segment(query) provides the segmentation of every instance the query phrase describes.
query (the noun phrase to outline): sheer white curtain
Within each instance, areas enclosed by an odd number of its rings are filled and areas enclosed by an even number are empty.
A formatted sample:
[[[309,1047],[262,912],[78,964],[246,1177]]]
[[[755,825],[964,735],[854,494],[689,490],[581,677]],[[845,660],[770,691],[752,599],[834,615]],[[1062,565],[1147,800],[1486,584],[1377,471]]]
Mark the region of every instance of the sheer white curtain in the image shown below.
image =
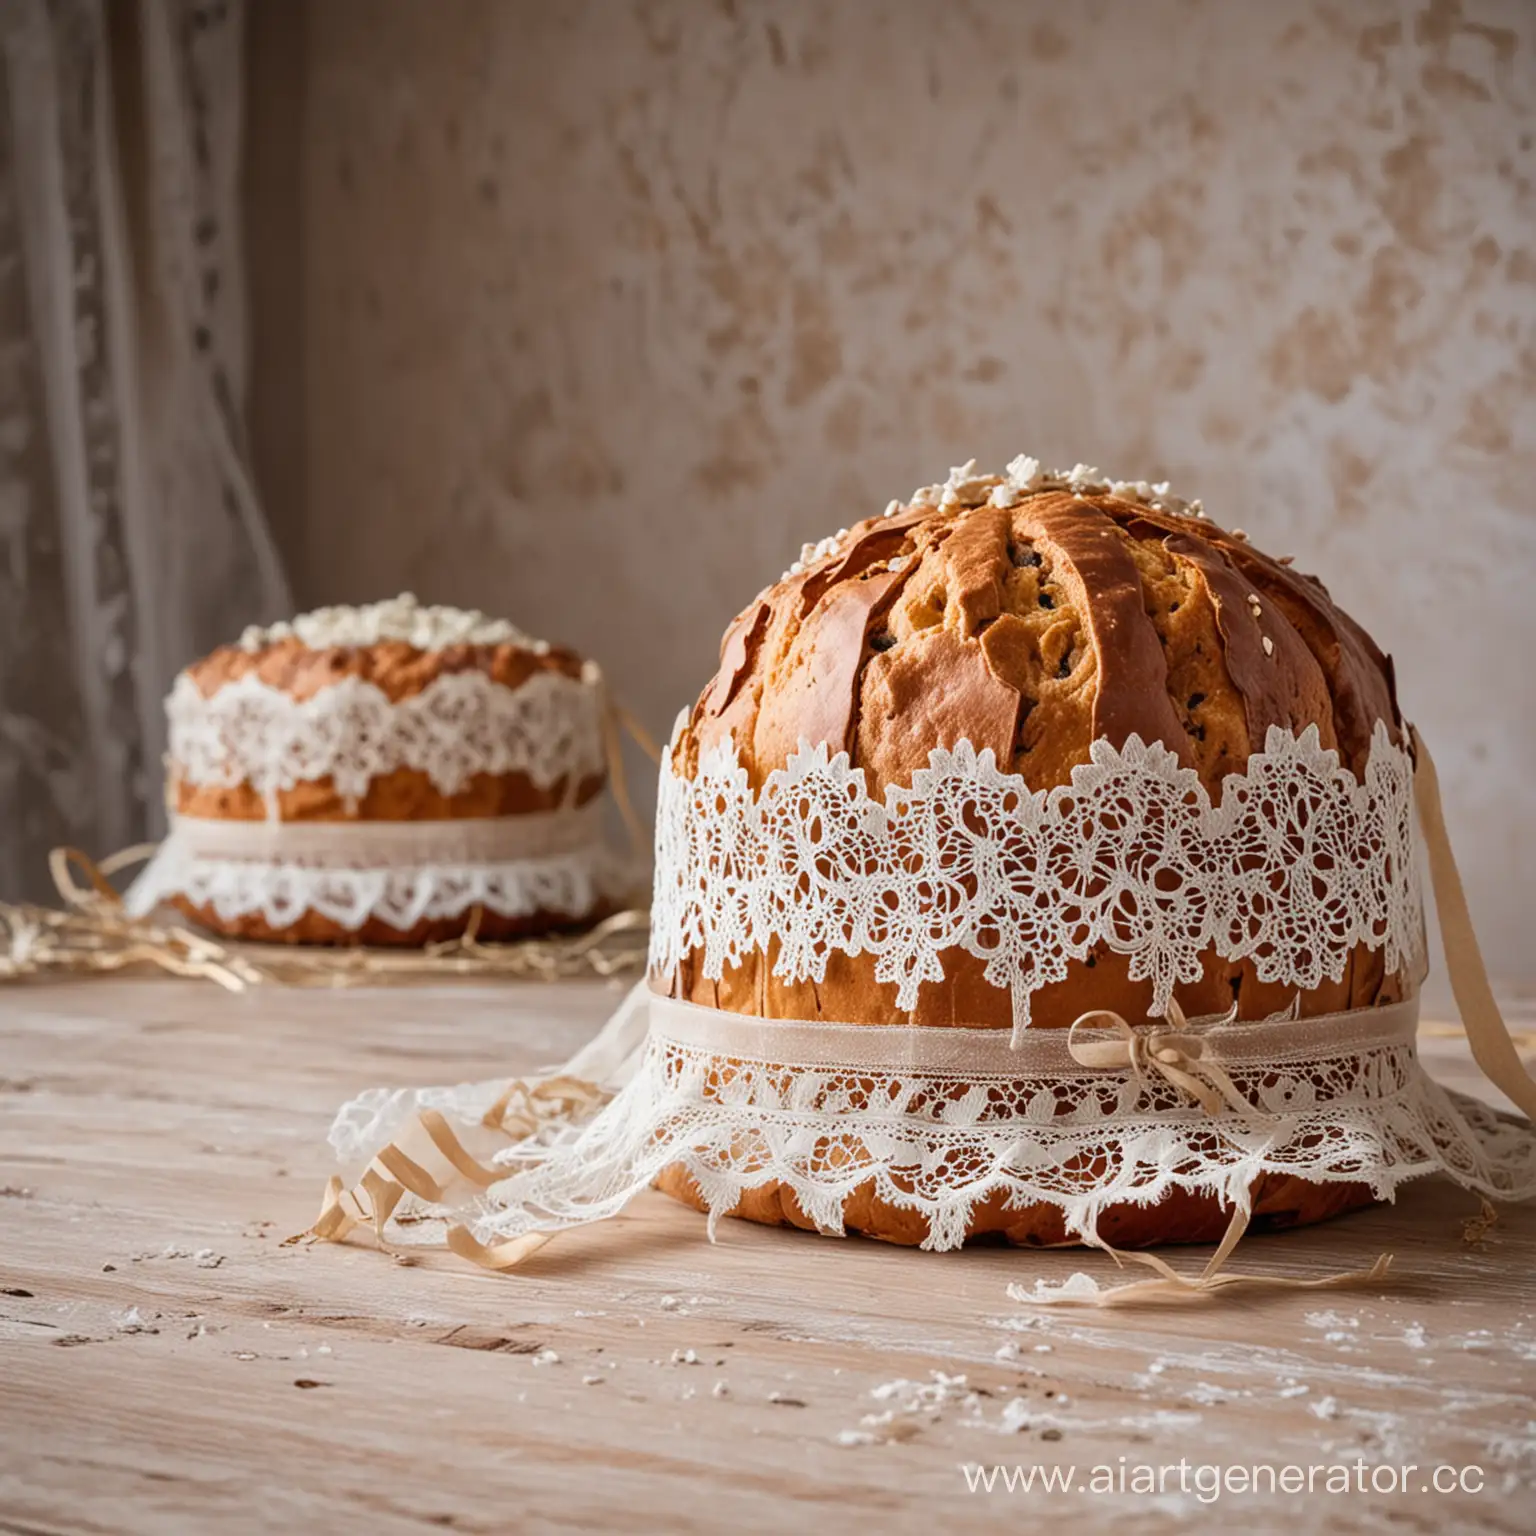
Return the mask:
[[[226,0],[5,0],[0,6],[0,740],[0,897],[42,893],[49,847],[68,841],[101,853],[160,830],[161,700],[177,668],[253,621],[277,616],[290,607],[283,572],[255,494],[245,442],[246,324],[238,197],[241,153],[243,8]]]

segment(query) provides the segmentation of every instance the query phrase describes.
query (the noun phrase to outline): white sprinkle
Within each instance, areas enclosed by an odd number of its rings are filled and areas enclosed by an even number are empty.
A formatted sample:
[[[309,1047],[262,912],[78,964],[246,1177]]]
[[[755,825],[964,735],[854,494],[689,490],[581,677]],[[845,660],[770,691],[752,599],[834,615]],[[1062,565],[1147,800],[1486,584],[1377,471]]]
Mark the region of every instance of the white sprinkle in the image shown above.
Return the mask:
[[[545,1349],[532,1356],[532,1364],[536,1366],[552,1365],[561,1361],[558,1353],[552,1349]]]
[[[880,1443],[879,1437],[869,1431],[851,1430],[844,1430],[839,1432],[836,1438],[836,1443],[840,1446],[850,1448],[854,1447],[872,1445]]]
[[[588,1386],[602,1384],[606,1378],[597,1374],[589,1374],[582,1377],[583,1384]]]
[[[1321,1420],[1336,1420],[1340,1414],[1337,1400],[1330,1395],[1319,1399],[1309,1406],[1309,1412]]]
[[[730,1390],[726,1381],[722,1379],[715,1382],[711,1390],[711,1395],[716,1398],[724,1398],[730,1396]]]
[[[682,1304],[677,1296],[669,1294],[663,1294],[659,1300],[659,1306],[664,1310],[675,1310]]]
[[[1274,643],[1270,636],[1264,635],[1262,639],[1263,648],[1266,655],[1270,656],[1274,656]]]
[[[1075,1272],[1064,1281],[1054,1284],[1041,1279],[1036,1281],[1033,1291],[1018,1283],[1009,1283],[1007,1293],[1011,1299],[1023,1302],[1048,1304],[1053,1302],[1087,1300],[1097,1297],[1101,1289],[1092,1277],[1082,1272]]]
[[[293,637],[312,649],[375,644],[384,640],[398,640],[426,651],[438,651],[460,644],[512,644],[542,654],[549,650],[548,643],[528,636],[506,621],[488,617],[480,611],[421,605],[412,593],[403,593],[395,598],[362,607],[326,607],[268,627],[252,626],[244,630],[238,644],[249,653]]]
[[[672,1363],[692,1365],[701,1363],[695,1350],[690,1348],[685,1350],[674,1350],[671,1359]]]
[[[968,508],[980,505],[987,499],[995,481],[995,477],[977,473],[976,461],[972,459],[965,464],[953,467],[942,491],[941,504],[945,509],[957,506]]]
[[[894,499],[889,502],[882,515],[885,517],[890,517],[901,511],[901,503]]]
[[[224,1256],[209,1248],[203,1248],[196,1251],[192,1256],[197,1267],[210,1269],[219,1267],[224,1261]]]
[[[1014,1360],[1019,1358],[1020,1352],[1018,1342],[1010,1340],[999,1347],[995,1353],[995,1358],[999,1360]]]

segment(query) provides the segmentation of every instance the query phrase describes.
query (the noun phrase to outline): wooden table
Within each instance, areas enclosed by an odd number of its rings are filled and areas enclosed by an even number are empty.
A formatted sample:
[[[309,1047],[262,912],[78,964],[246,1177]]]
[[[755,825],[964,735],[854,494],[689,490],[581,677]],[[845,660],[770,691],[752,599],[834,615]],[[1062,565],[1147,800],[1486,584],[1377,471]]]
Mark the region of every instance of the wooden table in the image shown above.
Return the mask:
[[[1463,1238],[1477,1201],[1439,1181],[1416,1187],[1398,1204],[1311,1231],[1248,1241],[1236,1264],[1302,1274],[1355,1266],[1394,1250],[1402,1279],[1390,1291],[1244,1294],[1215,1303],[1032,1312],[1006,1296],[1008,1281],[1109,1269],[1102,1256],[983,1249],[942,1256],[727,1223],[712,1247],[699,1217],[651,1193],[618,1222],[561,1238],[513,1276],[491,1276],[446,1255],[401,1262],[361,1247],[279,1246],[311,1218],[329,1161],[323,1133],[338,1102],[362,1085],[489,1078],[557,1056],[603,1018],[617,994],[600,984],[463,986],[335,992],[261,990],[234,998],[200,983],[99,981],[16,986],[0,993],[0,1524],[5,1532],[467,1531],[1004,1530],[1062,1518],[1087,1529],[1176,1530],[1201,1517],[1252,1528],[1536,1531],[1536,1212],[1510,1209],[1481,1243]],[[1137,1464],[1191,1464],[1155,1494],[969,1491],[965,1466],[1076,1466],[1079,1483],[1124,1458],[1129,1481]],[[1260,1495],[1210,1491],[1210,1471],[1256,1463],[1364,1467],[1366,1492]],[[1480,1468],[1481,1493],[1421,1494],[1428,1468]],[[1458,1041],[1430,1041],[1425,1053],[1447,1081],[1475,1082]],[[1419,1463],[1406,1492],[1369,1492],[1372,1467]]]

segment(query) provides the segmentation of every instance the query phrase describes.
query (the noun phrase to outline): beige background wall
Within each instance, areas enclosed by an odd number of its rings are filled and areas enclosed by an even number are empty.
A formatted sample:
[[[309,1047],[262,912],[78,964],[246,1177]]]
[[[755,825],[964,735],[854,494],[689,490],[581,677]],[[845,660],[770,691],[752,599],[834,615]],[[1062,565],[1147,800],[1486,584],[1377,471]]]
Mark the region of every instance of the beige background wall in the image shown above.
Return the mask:
[[[856,520],[971,455],[997,465],[1018,450],[1173,482],[1260,542],[1314,570],[1397,657],[1404,704],[1437,748],[1485,942],[1501,972],[1535,978],[1536,699],[1536,308],[1536,5],[1503,0],[1428,3],[1136,0],[1066,6],[1017,0],[707,3],[703,0],[327,0],[253,6],[258,445],[270,502],[305,602],[414,591],[494,609],[602,658],[621,693],[659,730],[707,677],[723,624],[810,539]]]

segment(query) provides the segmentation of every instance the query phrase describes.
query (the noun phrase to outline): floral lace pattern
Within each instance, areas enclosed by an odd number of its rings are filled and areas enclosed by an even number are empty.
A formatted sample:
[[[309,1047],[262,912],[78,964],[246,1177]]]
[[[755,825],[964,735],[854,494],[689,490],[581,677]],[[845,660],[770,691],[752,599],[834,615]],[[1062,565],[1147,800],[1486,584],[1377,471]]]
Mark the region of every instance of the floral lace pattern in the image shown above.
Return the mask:
[[[179,677],[167,704],[174,771],[189,784],[230,786],[246,782],[269,799],[299,783],[329,777],[343,796],[360,799],[373,779],[403,767],[424,772],[443,795],[454,795],[476,774],[524,773],[541,789],[603,773],[602,688],[598,682],[540,670],[512,689],[479,672],[443,673],[417,694],[393,702],[376,684],[351,676],[303,701],[248,674],[205,698],[188,676]]]
[[[1031,996],[1101,944],[1130,957],[1130,976],[1153,982],[1155,1014],[1165,1013],[1176,986],[1198,981],[1206,950],[1233,961],[1251,958],[1261,979],[1306,991],[1340,977],[1355,945],[1384,950],[1387,972],[1422,971],[1423,918],[1413,839],[1411,758],[1378,724],[1362,782],[1308,729],[1298,737],[1274,726],[1243,774],[1230,775],[1215,806],[1197,776],[1161,744],[1094,742],[1091,763],[1074,768],[1071,785],[1036,794],[968,742],[931,753],[928,767],[877,802],[846,755],[805,744],[755,797],[729,743],[703,753],[695,779],[680,778],[663,760],[657,820],[651,967],[667,976],[686,955],[700,951],[706,978],[777,947],[774,975],[822,982],[831,953],[874,955],[876,979],[896,985],[898,1009],[914,1007],[921,984],[943,980],[943,951],[958,948],[985,961],[988,982],[1011,991],[1016,1035],[1029,1026]]]
[[[478,906],[508,919],[547,913],[581,919],[605,901],[623,899],[634,876],[626,861],[601,844],[551,857],[482,863],[425,862],[415,867],[377,868],[318,867],[286,861],[197,858],[180,847],[173,835],[160,849],[130,889],[125,903],[130,911],[142,915],[174,895],[215,912],[224,922],[259,915],[271,928],[286,928],[311,911],[351,931],[376,918],[404,932],[423,921],[458,917]]]

